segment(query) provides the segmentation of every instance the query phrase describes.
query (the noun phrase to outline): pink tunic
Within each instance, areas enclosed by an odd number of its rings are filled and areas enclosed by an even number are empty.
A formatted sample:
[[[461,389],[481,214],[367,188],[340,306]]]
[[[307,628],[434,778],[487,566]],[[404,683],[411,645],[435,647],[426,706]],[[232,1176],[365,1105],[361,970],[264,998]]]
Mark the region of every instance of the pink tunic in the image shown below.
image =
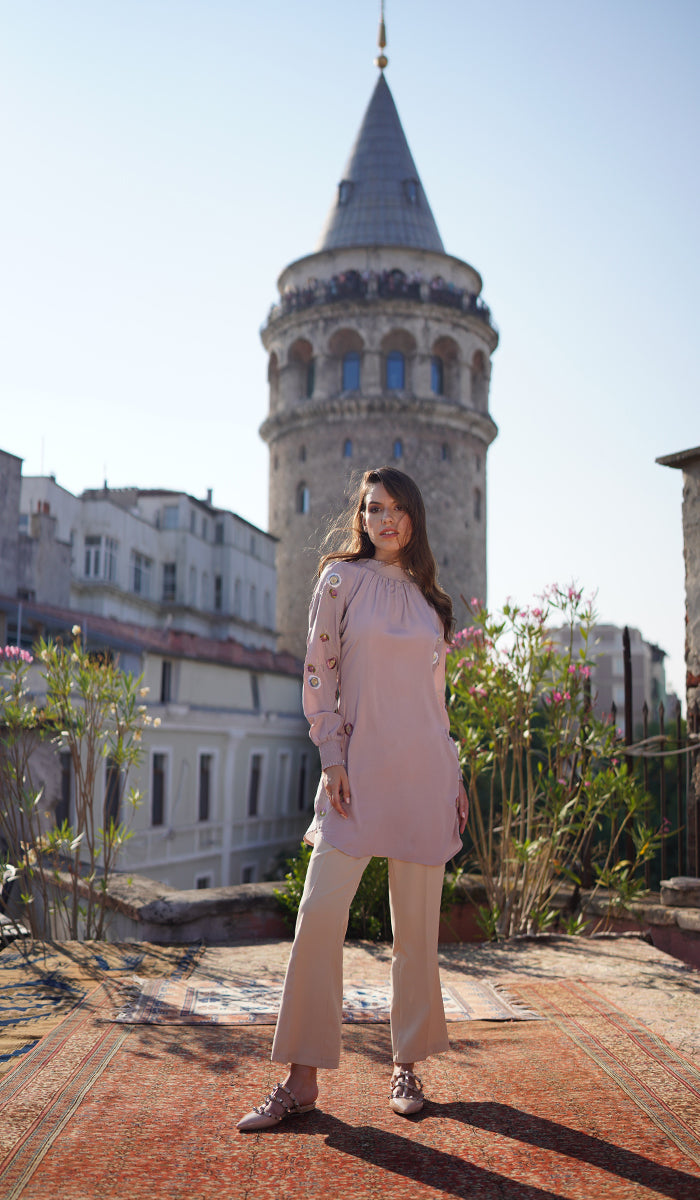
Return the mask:
[[[313,821],[304,838],[312,843],[317,832],[332,846],[354,857],[382,856],[429,865],[442,865],[461,849],[456,806],[459,772],[456,748],[449,735],[449,721],[444,702],[446,648],[441,621],[408,574],[399,567],[370,559],[328,565],[321,575],[311,603],[309,639],[304,674],[303,699],[312,741],[319,747],[322,767],[346,764],[350,785],[349,820],[343,820],[332,808],[321,783],[316,796]]]

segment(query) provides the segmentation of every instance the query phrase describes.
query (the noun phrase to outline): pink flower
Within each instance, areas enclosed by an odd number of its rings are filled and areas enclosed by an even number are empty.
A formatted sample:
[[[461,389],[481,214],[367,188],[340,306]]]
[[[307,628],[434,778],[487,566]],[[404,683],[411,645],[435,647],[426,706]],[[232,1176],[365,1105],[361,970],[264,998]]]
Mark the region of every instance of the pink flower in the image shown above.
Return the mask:
[[[577,667],[574,665],[570,665],[568,668],[568,674],[573,674],[574,676],[577,672]]]
[[[556,703],[562,701],[563,697],[561,692],[555,691],[552,695],[552,701]]]
[[[3,648],[0,648],[0,661],[4,660],[9,661],[29,663],[33,663],[33,656],[27,651],[15,646],[7,645]]]
[[[567,785],[567,780],[564,778],[559,778],[557,781],[558,784],[565,786]]]
[[[581,666],[579,669],[581,675],[586,678],[590,678],[590,668],[587,666]]]
[[[532,610],[533,612],[533,616],[538,619],[542,617],[543,615],[543,610],[538,607]]]
[[[571,698],[570,694],[568,691],[564,693],[563,698],[565,700],[570,700]]]

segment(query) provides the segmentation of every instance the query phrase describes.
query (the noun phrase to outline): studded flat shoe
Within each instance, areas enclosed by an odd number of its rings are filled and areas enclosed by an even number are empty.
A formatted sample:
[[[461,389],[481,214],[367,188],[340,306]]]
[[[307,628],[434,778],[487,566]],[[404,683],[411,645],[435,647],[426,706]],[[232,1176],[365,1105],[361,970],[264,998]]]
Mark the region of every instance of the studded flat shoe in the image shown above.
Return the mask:
[[[308,1105],[300,1106],[293,1092],[283,1085],[278,1083],[263,1103],[255,1108],[237,1123],[237,1128],[242,1132],[248,1132],[267,1129],[276,1125],[288,1117],[307,1113],[316,1108],[315,1102]],[[282,1111],[278,1113],[271,1111],[270,1106],[274,1103],[281,1105]]]
[[[424,1096],[422,1082],[414,1072],[402,1068],[394,1074],[391,1081],[390,1106],[393,1111],[400,1115],[406,1116],[418,1113],[424,1106]]]

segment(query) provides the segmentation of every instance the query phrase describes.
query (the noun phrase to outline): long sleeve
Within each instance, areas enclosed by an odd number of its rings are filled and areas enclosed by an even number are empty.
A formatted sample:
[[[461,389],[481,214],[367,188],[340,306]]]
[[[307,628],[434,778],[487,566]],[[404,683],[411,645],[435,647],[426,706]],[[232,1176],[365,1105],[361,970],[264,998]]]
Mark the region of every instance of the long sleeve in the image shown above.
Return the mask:
[[[310,726],[310,739],[319,747],[322,768],[344,763],[346,730],[337,706],[340,686],[341,630],[348,599],[350,570],[344,569],[347,564],[331,565],[322,572],[312,599],[309,616],[309,633],[304,668],[303,709]]]

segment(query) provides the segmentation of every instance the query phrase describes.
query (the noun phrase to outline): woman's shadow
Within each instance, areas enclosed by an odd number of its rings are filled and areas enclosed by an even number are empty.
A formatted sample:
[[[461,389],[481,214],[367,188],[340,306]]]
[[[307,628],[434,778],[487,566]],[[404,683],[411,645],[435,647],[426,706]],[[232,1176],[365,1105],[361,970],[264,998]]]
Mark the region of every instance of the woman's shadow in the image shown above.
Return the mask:
[[[344,1154],[364,1161],[380,1169],[465,1200],[478,1196],[486,1200],[566,1200],[561,1194],[473,1164],[465,1157],[428,1146],[411,1137],[410,1124],[443,1118],[510,1139],[517,1143],[557,1154],[557,1166],[552,1175],[566,1180],[568,1196],[572,1184],[583,1189],[580,1194],[593,1197],[596,1185],[590,1180],[586,1184],[586,1168],[591,1167],[676,1200],[696,1200],[700,1192],[700,1172],[692,1174],[672,1169],[618,1145],[504,1104],[494,1103],[427,1103],[420,1115],[402,1121],[406,1134],[394,1133],[368,1125],[354,1126],[320,1110],[302,1125],[305,1132],[324,1135],[328,1146]],[[571,1172],[567,1174],[561,1157],[571,1159]]]

